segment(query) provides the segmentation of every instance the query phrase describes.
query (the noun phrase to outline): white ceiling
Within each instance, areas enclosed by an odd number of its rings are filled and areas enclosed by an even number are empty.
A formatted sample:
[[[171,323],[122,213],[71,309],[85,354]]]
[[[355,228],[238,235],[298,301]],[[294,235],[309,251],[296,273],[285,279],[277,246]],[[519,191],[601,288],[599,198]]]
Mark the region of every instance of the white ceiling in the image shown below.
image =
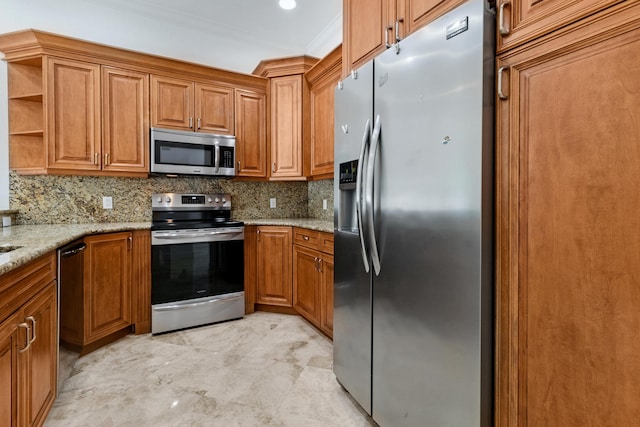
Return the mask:
[[[277,0],[55,0],[0,0],[3,9],[0,15],[0,33],[28,28],[33,28],[106,44],[242,72],[250,73],[260,60],[305,54],[322,57],[342,41],[342,0],[297,0],[297,7],[289,12],[280,8]]]

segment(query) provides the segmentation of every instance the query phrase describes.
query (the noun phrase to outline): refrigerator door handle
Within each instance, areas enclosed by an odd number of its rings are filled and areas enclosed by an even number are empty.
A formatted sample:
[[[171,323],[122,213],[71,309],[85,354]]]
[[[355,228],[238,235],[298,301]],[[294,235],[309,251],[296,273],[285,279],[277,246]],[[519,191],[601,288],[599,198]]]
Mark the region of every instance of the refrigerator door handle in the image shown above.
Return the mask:
[[[365,202],[366,210],[366,219],[368,230],[370,256],[376,276],[379,275],[381,267],[379,255],[377,247],[377,239],[375,234],[374,211],[374,176],[376,159],[381,132],[381,116],[377,115],[371,139],[371,145],[369,149],[369,159],[367,165]]]
[[[361,247],[361,253],[365,271],[368,273],[370,268],[370,263],[366,248],[365,229],[363,225],[363,214],[364,216],[362,201],[364,178],[365,180],[363,173],[364,165],[368,152],[368,148],[370,140],[371,128],[370,120],[368,119],[366,123],[362,141],[360,153],[358,161],[356,187],[355,192],[356,204],[357,222]]]

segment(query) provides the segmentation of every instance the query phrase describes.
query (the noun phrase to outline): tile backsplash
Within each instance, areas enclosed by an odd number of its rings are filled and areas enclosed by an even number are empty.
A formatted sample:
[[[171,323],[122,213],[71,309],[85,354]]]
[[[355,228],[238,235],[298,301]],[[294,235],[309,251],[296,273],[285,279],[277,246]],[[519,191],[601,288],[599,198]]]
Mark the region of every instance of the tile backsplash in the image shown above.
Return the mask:
[[[327,219],[333,218],[333,180],[309,182],[268,182],[238,181],[221,178],[188,177],[170,178],[162,177],[136,178],[75,176],[25,176],[10,172],[10,208],[17,210],[16,224],[27,224],[114,222],[151,222],[151,194],[166,192],[201,193],[229,192],[232,197],[232,216],[239,219],[313,217]],[[112,196],[113,209],[102,209],[102,196]],[[276,208],[269,208],[269,198],[276,198]],[[328,210],[322,210],[322,199],[328,199]]]

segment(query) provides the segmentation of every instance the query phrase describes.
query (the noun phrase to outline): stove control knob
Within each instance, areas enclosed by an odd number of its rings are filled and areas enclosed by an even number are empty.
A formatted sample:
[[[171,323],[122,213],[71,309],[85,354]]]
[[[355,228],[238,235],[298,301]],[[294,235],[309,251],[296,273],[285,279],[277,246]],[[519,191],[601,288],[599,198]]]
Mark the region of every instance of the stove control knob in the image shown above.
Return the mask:
[[[217,196],[215,199],[215,203],[219,203],[220,200]]]
[[[208,203],[212,203],[212,199],[210,196],[208,199]]]
[[[171,201],[171,197],[166,197],[165,201],[168,203],[172,202]]]
[[[222,201],[223,204],[226,203],[226,198],[224,197],[223,196]]]
[[[157,201],[158,203],[162,203],[162,199],[163,201],[162,197],[158,197]]]

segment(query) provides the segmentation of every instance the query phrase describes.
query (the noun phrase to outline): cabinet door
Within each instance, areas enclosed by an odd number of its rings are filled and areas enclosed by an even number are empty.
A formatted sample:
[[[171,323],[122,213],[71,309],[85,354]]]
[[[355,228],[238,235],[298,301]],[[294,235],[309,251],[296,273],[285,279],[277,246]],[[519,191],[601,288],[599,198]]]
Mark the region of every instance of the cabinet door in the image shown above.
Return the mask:
[[[151,121],[152,127],[158,127],[185,130],[193,130],[194,108],[194,102],[193,98],[194,86],[193,82],[174,78],[155,76],[151,75]]]
[[[234,98],[233,89],[228,87],[195,83],[195,112],[196,121],[195,125],[197,131],[206,132],[217,134],[234,135]]]
[[[636,71],[640,69],[640,3],[574,28],[569,27],[548,42],[522,47],[500,57],[497,64],[503,73],[502,98],[497,101],[497,148],[496,159],[497,201],[496,426],[612,426],[635,425],[640,417],[640,342],[638,338],[640,289],[637,279],[640,275],[640,218],[638,214],[640,196],[640,152],[638,118],[640,114],[639,80]]]
[[[319,256],[319,252],[297,245],[293,245],[293,306],[299,313],[313,324],[320,328],[321,309],[320,308],[321,300]]]
[[[271,178],[283,178],[302,177],[303,172],[302,149],[303,87],[303,75],[294,75],[290,76],[271,78]]]
[[[47,113],[48,167],[54,169],[95,170],[100,170],[101,122],[100,91],[100,66],[82,62],[49,57],[47,71]]]
[[[28,303],[23,310],[24,320],[31,328],[31,343],[28,351],[21,353],[20,358],[24,360],[20,367],[24,367],[23,377],[26,378],[20,382],[25,386],[22,395],[25,399],[21,409],[25,417],[25,426],[42,425],[46,416],[56,397],[57,377],[57,353],[58,349],[57,322],[56,281],[49,284],[45,289]]]
[[[343,32],[344,42],[343,46],[345,55],[343,62],[343,75],[345,76],[386,49],[386,42],[393,43],[394,37],[394,29],[396,0],[343,0]]]
[[[256,303],[292,307],[292,227],[282,227],[260,226],[257,230],[257,282]]]
[[[332,255],[322,254],[320,265],[321,281],[320,279],[321,295],[321,318],[320,329],[330,337],[333,337],[333,319],[334,297],[334,259]]]
[[[237,175],[249,177],[267,177],[266,113],[266,95],[246,90],[236,90],[235,95],[236,144]]]
[[[500,53],[586,17],[623,1],[621,0],[576,0],[569,2],[565,0],[497,0],[498,13],[498,28],[497,51]]]
[[[103,128],[102,150],[103,171],[141,172],[147,174],[149,167],[149,74],[108,67],[103,67],[102,72]]]
[[[334,166],[334,92],[337,81],[312,89],[311,92],[311,113],[310,160],[311,176],[318,176],[327,174],[333,175]]]
[[[25,340],[25,332],[18,333],[18,329],[17,325],[22,322],[21,311],[6,320],[0,324],[0,397],[0,425],[4,426],[17,427],[18,423],[18,349],[22,349],[26,347]],[[21,335],[22,340],[18,339]]]
[[[131,325],[131,270],[130,266],[131,260],[130,252],[132,243],[130,232],[124,232],[89,236],[84,239],[87,246],[85,258],[84,303],[85,311],[85,345],[111,334]]]
[[[401,25],[407,25],[408,29],[407,34],[411,33],[453,9],[464,2],[466,0],[398,0],[399,3],[404,2],[404,7],[405,13]]]

